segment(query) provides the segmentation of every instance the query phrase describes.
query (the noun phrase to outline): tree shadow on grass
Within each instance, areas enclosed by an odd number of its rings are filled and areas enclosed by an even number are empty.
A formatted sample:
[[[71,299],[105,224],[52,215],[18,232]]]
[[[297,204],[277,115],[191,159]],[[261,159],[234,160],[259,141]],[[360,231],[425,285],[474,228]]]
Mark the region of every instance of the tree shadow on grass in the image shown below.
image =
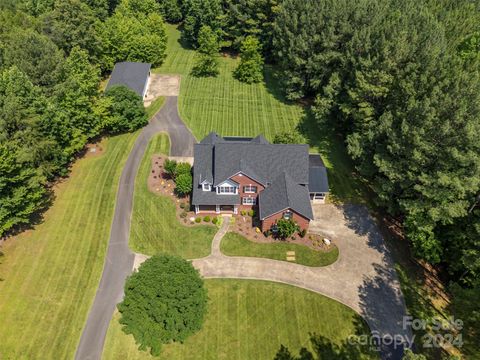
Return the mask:
[[[279,79],[276,72],[275,67],[272,65],[264,64],[264,80],[267,91],[277,100],[285,104],[294,105],[296,102],[290,101],[286,98]],[[299,103],[296,105],[301,106]]]
[[[354,360],[375,358],[375,352],[368,344],[364,345],[359,342],[356,336],[360,336],[366,334],[367,328],[365,324],[359,318],[355,320],[355,333],[348,338],[339,343],[331,341],[329,338],[315,333],[311,334],[309,339],[310,345],[310,350],[305,347],[300,348],[298,356],[293,355],[290,350],[282,344],[274,359],[277,360]]]
[[[330,195],[333,201],[367,204],[370,196],[365,180],[355,171],[353,163],[347,152],[343,138],[336,133],[329,121],[317,122],[310,107],[306,108],[304,115],[298,126],[298,130],[305,138],[310,146],[318,151],[322,156],[326,164],[329,179]]]
[[[195,50],[195,49],[189,41],[185,38],[184,31],[184,25],[182,22],[179,26],[178,24],[177,30],[180,31],[180,36],[177,41],[182,48],[186,50]]]

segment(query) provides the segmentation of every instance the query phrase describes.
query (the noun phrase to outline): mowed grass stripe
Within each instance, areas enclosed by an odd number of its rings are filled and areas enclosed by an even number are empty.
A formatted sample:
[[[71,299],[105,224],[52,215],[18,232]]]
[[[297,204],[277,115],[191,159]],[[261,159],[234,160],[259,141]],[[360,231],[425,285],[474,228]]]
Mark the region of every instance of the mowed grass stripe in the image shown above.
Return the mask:
[[[317,294],[298,288],[287,285],[253,280],[211,279],[205,281],[209,296],[209,304],[205,322],[201,330],[181,344],[176,343],[165,345],[158,359],[166,360],[208,359],[243,360],[273,359],[281,344],[286,346],[296,355],[303,345],[310,349],[309,334],[316,333],[323,336],[330,341],[332,345],[340,345],[350,334],[367,333],[367,328],[362,319],[350,309],[339,303]],[[156,359],[148,353],[137,350],[133,336],[124,334],[118,322],[120,314],[116,314],[110,325],[106,340],[103,359],[116,359],[121,358],[127,360]],[[376,355],[366,352],[357,359],[378,359]]]
[[[90,238],[92,224],[95,228],[95,222],[99,216],[92,216],[92,213],[97,214],[100,206],[100,199],[105,187],[106,179],[114,161],[112,161],[110,167],[103,167],[99,170],[97,165],[93,170],[86,169],[80,174],[82,178],[87,178],[100,175],[98,178],[103,180],[96,183],[94,187],[88,188],[83,187],[77,191],[77,195],[88,192],[101,195],[93,199],[96,202],[82,201],[78,200],[77,203],[81,203],[81,206],[77,206],[74,213],[72,214],[72,219],[78,219],[74,224],[69,224],[68,228],[82,229],[85,238]],[[75,299],[78,295],[75,290],[78,288],[81,277],[77,274],[81,274],[85,266],[79,267],[83,260],[83,264],[86,265],[85,260],[80,257],[76,256],[69,262],[73,262],[72,271],[64,274],[65,278],[61,279],[57,279],[57,288],[54,293],[63,293],[59,303],[75,303]],[[51,331],[55,327],[64,328],[64,325],[70,322],[74,316],[73,312],[68,313],[64,318],[58,311],[51,320],[51,329],[46,331]],[[62,343],[68,339],[66,332],[57,332],[57,336],[53,339],[52,344],[44,344],[44,348],[52,350],[57,347],[57,343]],[[90,253],[90,248],[93,244],[88,241],[81,241],[82,246],[78,249],[80,253]],[[60,291],[66,284],[70,291]],[[64,253],[64,247],[72,245],[65,242],[61,253]],[[66,260],[60,258],[59,265]],[[42,350],[41,353],[49,353]]]
[[[84,185],[92,182],[82,182],[83,187],[77,194],[91,193],[92,196],[85,198],[82,196],[78,201],[82,205],[77,207],[72,217],[78,219],[77,223],[69,226],[71,228],[82,229],[83,239],[93,239],[98,223],[98,215],[103,193],[108,187],[105,186],[106,182],[110,180],[108,174],[111,174],[118,166],[118,153],[114,152],[115,155],[109,163],[105,166],[100,166],[98,162],[90,169],[84,169],[81,177],[87,179],[104,179],[96,182],[94,186],[88,187]],[[87,258],[83,259],[84,267],[78,268],[83,258],[76,256],[69,262],[73,262],[72,271],[65,274],[64,278],[57,283],[61,288],[67,284],[68,291],[62,291],[63,295],[60,302],[75,304],[76,300],[81,294],[81,285],[82,277],[78,275],[83,273],[86,266],[90,266]],[[57,327],[64,328],[64,325],[70,323],[75,316],[75,312],[69,312],[65,313],[57,312],[51,322],[51,327]],[[57,335],[53,341],[53,345],[48,348],[52,352],[56,348],[69,339],[67,332],[57,332]],[[78,252],[93,255],[90,249],[94,244],[97,253],[99,244],[89,241],[79,241],[83,245],[78,248]],[[71,345],[76,346],[77,340]]]
[[[103,144],[106,151],[103,155],[98,155],[79,160],[73,167],[72,176],[58,187],[54,204],[45,215],[45,221],[36,227],[34,231],[22,234],[7,243],[5,249],[6,255],[5,262],[0,267],[0,271],[5,280],[0,283],[0,318],[2,318],[0,353],[7,358],[23,359],[72,358],[100,276],[114,207],[114,200],[121,168],[136,137],[133,133],[105,140]],[[95,207],[102,207],[98,211]]]
[[[95,188],[88,189],[98,196],[93,198],[93,202],[85,201],[84,214],[88,214],[84,228],[85,238],[94,238],[96,232],[99,224],[97,220],[101,218],[102,207],[101,205],[105,198],[105,193],[109,187],[106,185],[110,181],[108,174],[114,173],[116,168],[121,169],[116,162],[120,161],[118,151],[114,160],[110,162],[109,166],[102,166],[100,171],[95,170],[87,170],[89,177],[97,177],[102,180],[97,182]],[[74,271],[70,274],[70,278],[68,282],[71,291],[65,293],[63,301],[74,304],[81,295],[82,289],[81,290],[82,278],[77,274],[81,274],[85,268],[89,266],[88,258],[98,252],[98,248],[101,244],[88,241],[84,241],[81,251],[90,255],[84,258],[77,257],[75,263]],[[72,342],[71,346],[76,346],[77,342],[72,339],[72,332],[65,331],[57,334],[54,343],[54,348],[67,341]],[[72,321],[79,315],[75,312],[70,312],[69,316],[54,322],[63,327]],[[88,211],[87,207],[90,207],[90,211]],[[57,317],[61,316],[58,313]]]
[[[261,133],[271,140],[278,131],[287,131],[295,127],[303,116],[303,110],[301,106],[286,103],[278,94],[272,94],[269,89],[276,86],[268,66],[265,71],[265,83],[253,84],[245,84],[233,78],[233,72],[239,62],[239,58],[233,58],[229,55],[223,55],[219,57],[219,76],[212,78],[196,78],[191,75],[191,70],[195,63],[196,54],[192,49],[183,47],[178,41],[180,33],[175,26],[168,25],[168,32],[169,38],[167,52],[167,58],[164,65],[153,71],[167,74],[176,73],[180,74],[182,78],[179,102],[179,110],[182,117],[198,139],[202,138],[211,131],[218,131],[221,135],[240,136],[255,136]]]
[[[67,290],[70,279],[67,272],[56,273],[55,269],[57,269],[65,263],[65,258],[66,248],[71,246],[70,242],[64,241],[56,253],[54,258],[50,257],[52,260],[52,266],[45,269],[46,274],[42,274],[41,278],[48,280],[43,282],[44,287],[43,299],[50,294],[62,294],[56,301],[58,303],[63,303],[65,295],[67,295]],[[83,214],[86,208],[86,204],[78,201],[79,205],[70,214],[70,221],[67,222],[66,227],[70,229],[83,229],[84,225],[82,222],[82,217],[78,214]],[[55,339],[63,332],[53,332],[55,335],[48,344],[44,342],[38,343],[31,343],[28,351],[30,354],[34,350],[40,354],[49,354],[48,350],[52,351],[55,346]],[[56,319],[60,316],[60,312],[55,312],[50,314],[47,322],[45,319],[45,329],[37,328],[37,333],[41,330],[50,333],[54,327],[63,328],[62,324],[58,323]],[[45,314],[48,310],[48,305],[38,301],[36,309],[32,317],[37,318],[39,313]],[[73,270],[71,274],[79,274],[76,270],[76,265],[72,266],[72,262],[75,263],[78,258],[76,255],[72,260],[69,255],[68,261],[69,265]],[[82,186],[76,194],[80,194],[86,191]],[[34,334],[33,338],[38,339],[38,334]],[[63,234],[63,236],[69,236],[69,234]]]
[[[217,229],[211,225],[203,225],[192,227],[187,227],[180,223],[175,214],[175,204],[171,198],[152,193],[148,188],[147,181],[151,168],[151,159],[154,154],[167,153],[169,149],[169,139],[167,134],[159,134],[150,141],[140,166],[135,185],[135,192],[130,239],[130,247],[137,252],[151,255],[163,252],[174,254],[187,258],[199,258],[209,254],[212,239]],[[171,187],[170,191],[175,190]]]

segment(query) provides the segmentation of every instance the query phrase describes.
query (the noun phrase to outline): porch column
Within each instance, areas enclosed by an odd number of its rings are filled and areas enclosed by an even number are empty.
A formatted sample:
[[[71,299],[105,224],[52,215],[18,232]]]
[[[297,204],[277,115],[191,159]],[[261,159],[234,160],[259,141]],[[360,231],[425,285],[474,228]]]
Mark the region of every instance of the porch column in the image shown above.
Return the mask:
[[[195,205],[195,214],[198,214],[199,212],[199,205]]]
[[[220,213],[220,205],[216,205],[216,212],[217,214]]]
[[[238,213],[237,205],[234,205],[234,212],[233,210],[234,214],[236,214]]]

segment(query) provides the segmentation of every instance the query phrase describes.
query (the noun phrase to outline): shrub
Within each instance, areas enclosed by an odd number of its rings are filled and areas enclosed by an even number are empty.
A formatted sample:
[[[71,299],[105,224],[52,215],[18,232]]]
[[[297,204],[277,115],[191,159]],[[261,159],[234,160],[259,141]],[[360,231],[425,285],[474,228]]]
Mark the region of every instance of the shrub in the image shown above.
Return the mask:
[[[270,230],[266,230],[265,232],[264,230],[264,235],[265,237],[269,237],[271,235],[271,231]]]
[[[205,216],[203,219],[204,222],[210,222],[211,220],[210,216]]]
[[[277,221],[277,236],[282,239],[286,239],[290,237],[298,230],[298,226],[296,222],[291,219],[281,219]]]
[[[190,164],[185,162],[180,162],[182,163],[177,163],[176,166],[174,174],[175,179],[176,178],[181,175],[184,174],[191,174],[191,166]]]
[[[203,220],[202,219],[201,217],[197,217],[196,219],[195,217],[195,222],[198,223],[199,223]]]
[[[139,350],[145,350],[149,348],[152,355],[159,355],[163,343],[182,342],[201,329],[207,308],[207,292],[197,270],[187,261],[179,257],[168,255],[155,255],[143,263],[137,272],[133,273],[126,281],[124,300],[117,306],[121,316],[120,322],[123,326],[123,331],[127,334],[132,334],[139,345]]]
[[[192,178],[191,174],[187,173],[178,176],[175,181],[176,185],[175,189],[176,193],[182,196],[186,195],[192,191]]]
[[[230,224],[235,224],[235,217],[231,217],[230,220]]]
[[[306,234],[306,229],[301,229],[299,232],[299,236],[302,238],[304,238]]]
[[[255,211],[252,209],[248,211],[248,215],[251,217],[254,217],[255,215]]]
[[[217,224],[218,220],[217,216],[216,218],[215,216],[212,220],[213,225],[214,224]]]
[[[240,81],[247,83],[257,83],[261,81],[263,77],[263,59],[261,55],[261,47],[260,43],[258,39],[252,36],[247,36],[242,43],[241,50],[241,59],[240,63],[234,72],[234,76]]]
[[[244,210],[240,210],[242,211],[240,212],[242,216],[244,216],[248,213]]]
[[[181,218],[186,218],[188,214],[186,211],[183,211],[180,215]]]
[[[117,133],[134,131],[146,125],[148,121],[142,98],[132,90],[122,85],[114,85],[105,92],[105,97],[103,100],[103,106],[108,109],[108,116],[105,117],[103,126],[105,130],[113,134]]]
[[[181,202],[179,206],[180,206],[181,209],[184,209],[186,205],[185,203]]]
[[[297,130],[289,130],[291,131],[287,131],[279,133],[278,133],[274,136],[273,143],[276,144],[301,144],[306,142],[306,140],[299,134]]]
[[[223,222],[223,217],[221,216],[217,216],[217,220],[216,225],[219,229],[222,226]]]
[[[175,176],[176,169],[177,165],[177,162],[174,160],[166,159],[164,163],[164,167],[165,171],[169,176],[169,177],[173,179]]]

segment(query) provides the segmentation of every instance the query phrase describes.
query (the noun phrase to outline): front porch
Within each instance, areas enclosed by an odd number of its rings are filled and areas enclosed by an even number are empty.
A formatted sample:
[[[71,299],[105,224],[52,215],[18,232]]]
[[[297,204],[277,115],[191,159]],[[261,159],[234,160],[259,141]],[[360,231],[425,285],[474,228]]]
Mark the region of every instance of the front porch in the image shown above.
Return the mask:
[[[210,214],[234,214],[234,215],[238,214],[238,205],[196,205],[194,206],[195,214],[203,213]]]

